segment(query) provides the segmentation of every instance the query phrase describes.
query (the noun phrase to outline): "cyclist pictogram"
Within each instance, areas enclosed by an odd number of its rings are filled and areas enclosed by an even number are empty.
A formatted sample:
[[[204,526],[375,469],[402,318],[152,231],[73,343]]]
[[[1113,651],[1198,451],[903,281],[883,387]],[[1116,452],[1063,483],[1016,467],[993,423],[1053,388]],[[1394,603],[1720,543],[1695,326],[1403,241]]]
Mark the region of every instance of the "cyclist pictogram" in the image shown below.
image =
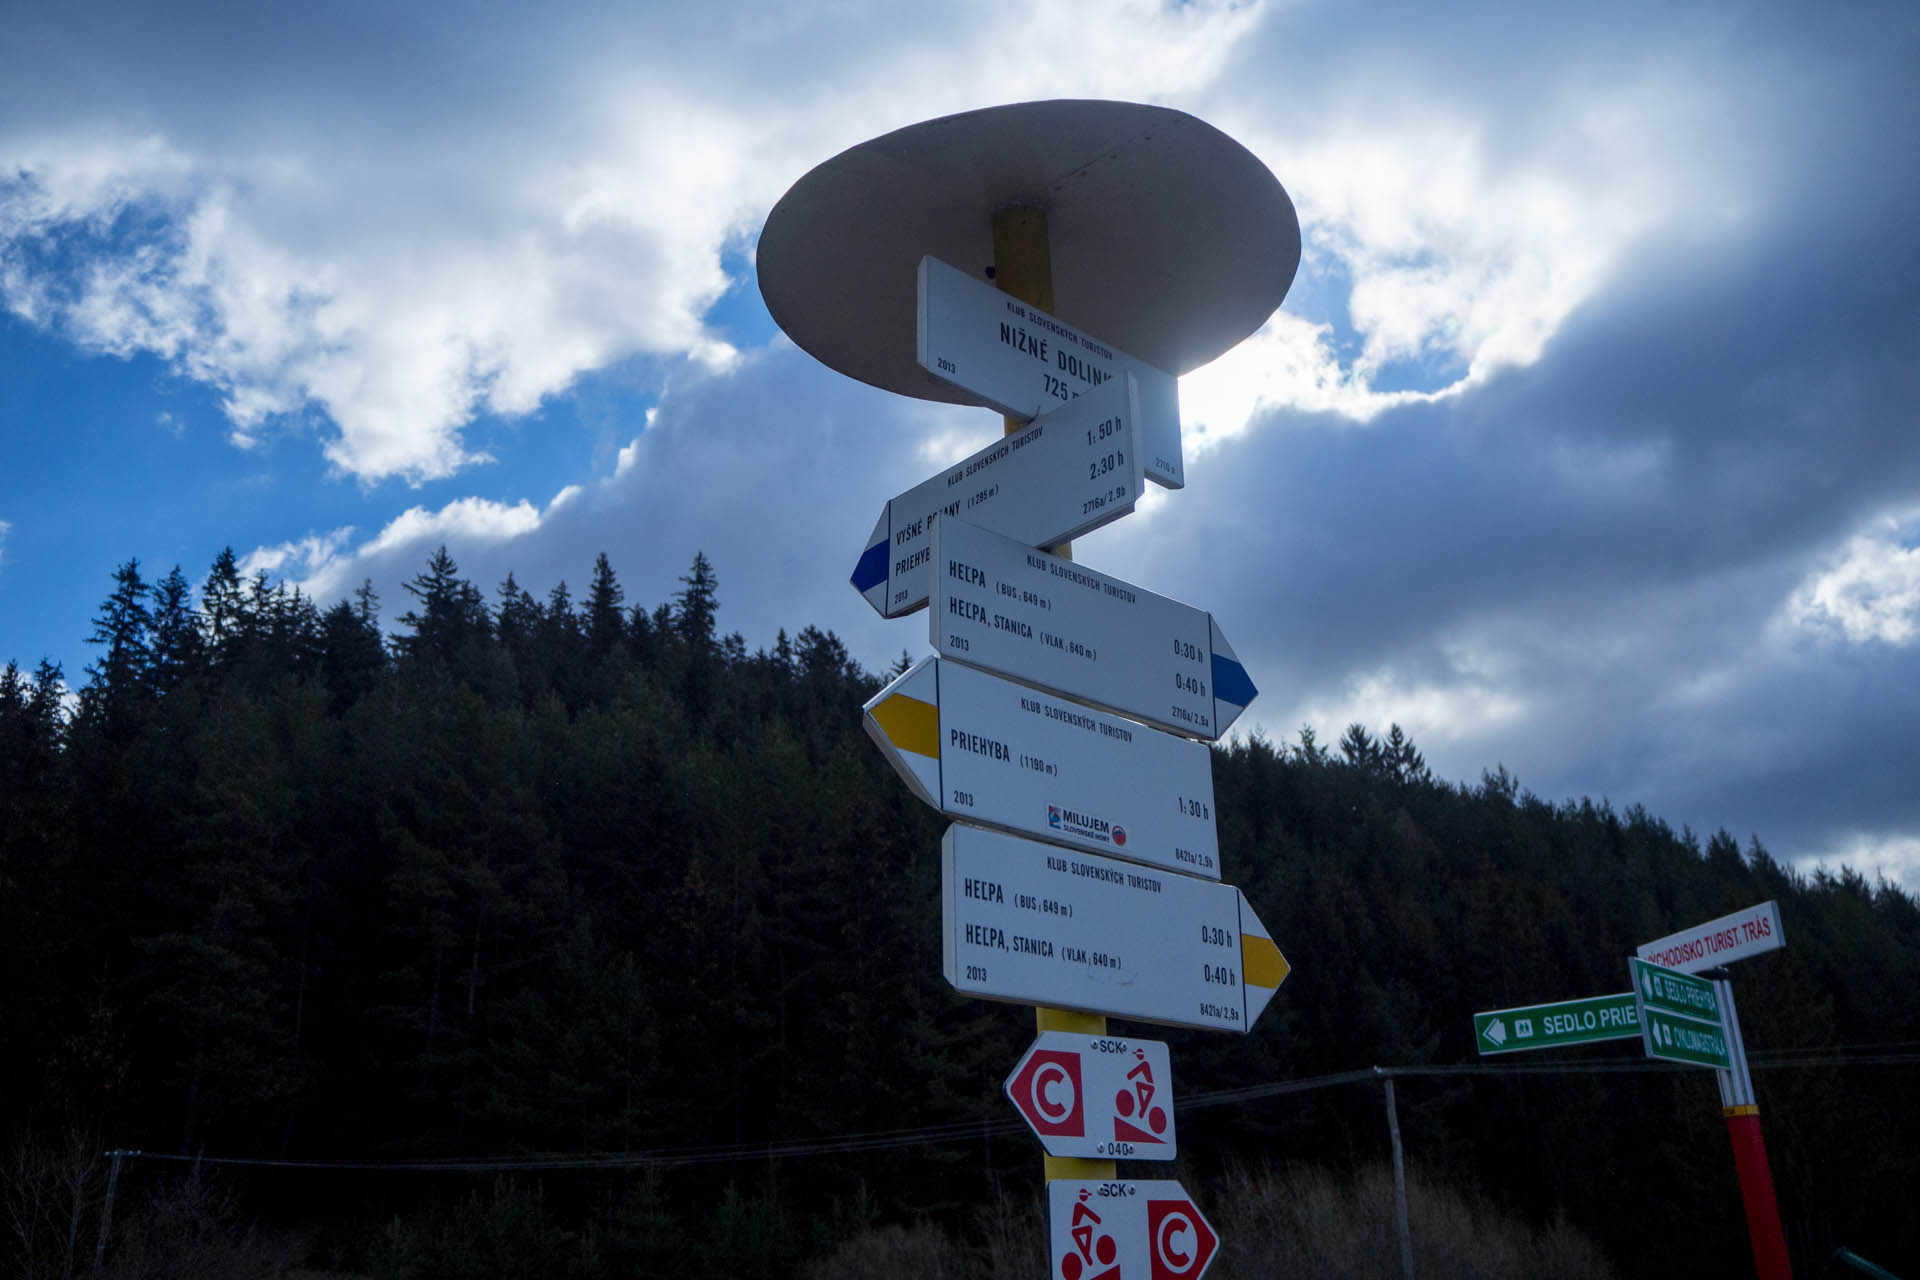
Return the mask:
[[[1165,1142],[1169,1119],[1166,1107],[1154,1101],[1158,1092],[1152,1062],[1143,1048],[1134,1050],[1135,1062],[1125,1075],[1129,1086],[1117,1091],[1115,1098],[1114,1138],[1121,1141],[1158,1144]]]
[[[1059,1262],[1058,1280],[1120,1280],[1120,1268],[1117,1261],[1119,1247],[1115,1236],[1103,1227],[1103,1218],[1091,1204],[1092,1190],[1083,1187],[1075,1200],[1068,1234],[1073,1246]]]

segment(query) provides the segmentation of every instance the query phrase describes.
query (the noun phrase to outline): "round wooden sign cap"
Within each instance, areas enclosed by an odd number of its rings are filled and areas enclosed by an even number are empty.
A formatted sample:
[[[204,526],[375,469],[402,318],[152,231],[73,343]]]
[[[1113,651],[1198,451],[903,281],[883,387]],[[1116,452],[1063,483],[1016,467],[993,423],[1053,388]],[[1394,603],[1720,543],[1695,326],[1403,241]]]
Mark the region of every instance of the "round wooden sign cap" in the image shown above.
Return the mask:
[[[992,219],[1011,205],[1037,208],[1046,215],[1056,317],[1170,374],[1183,374],[1215,358],[1261,327],[1283,299],[1299,265],[1300,232],[1292,202],[1270,171],[1237,141],[1191,115],[1167,108],[1113,101],[1057,100],[993,107],[915,124],[857,145],[808,171],[774,206],[759,237],[758,282],[772,317],[796,344],[835,370],[883,389],[930,400],[977,404],[971,395],[924,372],[916,361],[916,270],[924,254],[985,280],[993,262]]]

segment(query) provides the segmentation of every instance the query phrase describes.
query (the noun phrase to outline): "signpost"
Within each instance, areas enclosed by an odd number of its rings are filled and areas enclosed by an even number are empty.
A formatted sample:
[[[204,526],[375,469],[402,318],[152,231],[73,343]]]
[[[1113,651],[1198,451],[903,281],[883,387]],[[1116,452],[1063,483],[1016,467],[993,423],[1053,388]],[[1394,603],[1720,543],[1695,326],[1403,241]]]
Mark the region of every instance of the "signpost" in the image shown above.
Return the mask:
[[[1474,1014],[1475,1045],[1482,1056],[1540,1049],[1605,1040],[1635,1038],[1641,1034],[1634,993],[1630,992]]]
[[[1088,1181],[1061,1179],[1048,1182],[1052,1280],[1196,1280],[1205,1273],[1218,1247],[1218,1237],[1178,1181]]]
[[[907,614],[938,595],[930,623],[939,654],[908,670],[865,706],[867,730],[916,794],[952,817],[1051,840],[1051,845],[957,823],[943,839],[943,944],[945,977],[966,994],[1033,1004],[1041,1035],[1006,1087],[1046,1145],[1056,1280],[1198,1280],[1219,1241],[1177,1183],[1115,1181],[1113,1157],[1171,1158],[1175,1144],[1166,1046],[1106,1036],[1104,1014],[1246,1032],[1289,968],[1240,893],[1220,879],[1208,748],[1254,697],[1254,687],[1210,616],[1071,564],[1064,542],[1132,510],[1149,478],[1172,489],[1184,484],[1176,376],[1205,364],[1259,329],[1283,299],[1300,260],[1298,217],[1272,173],[1240,144],[1185,113],[1126,102],[1057,101],[1014,104],[921,123],[853,147],[808,171],[772,208],[757,243],[757,278],[770,314],[796,344],[849,377],[920,399],[992,405],[1005,415],[1006,437],[886,504],[851,579],[882,616]]]
[[[1643,1047],[1650,1057],[1715,1067],[1756,1267],[1761,1280],[1786,1280],[1791,1272],[1742,1035],[1726,971],[1719,966],[1785,946],[1777,904],[1771,900],[1640,945],[1628,964],[1642,1025]]]
[[[1643,1043],[1648,1057],[1728,1069],[1733,1065],[1728,1033],[1714,983],[1632,957],[1628,962],[1638,1009]]]
[[[1256,695],[1254,686],[1211,615],[953,517],[934,521],[930,632],[939,654],[1190,736],[1217,739]]]
[[[853,585],[883,617],[896,617],[925,605],[932,576],[931,529],[935,515],[954,515],[1034,547],[1056,545],[1130,513],[1144,489],[1133,383],[1124,377],[1055,410],[887,502],[850,577]]]
[[[1638,1035],[1647,1057],[1715,1068],[1758,1273],[1762,1280],[1787,1280],[1791,1273],[1731,987],[1719,965],[1780,948],[1785,944],[1776,902],[1770,901],[1643,944],[1627,962],[1632,989],[1623,994],[1474,1014],[1476,1049],[1487,1055]],[[1712,970],[1705,978],[1692,975],[1700,970]]]
[[[1722,965],[1785,946],[1776,902],[1771,900],[1641,945],[1635,952],[1639,958],[1670,969],[1686,972]]]
[[[930,656],[907,670],[865,705],[865,728],[915,794],[946,815],[1034,836],[1044,840],[1217,880],[1220,876],[1210,756],[1207,746],[1039,692],[957,663]]]
[[[1169,1050],[1164,1042],[1048,1031],[1040,1033],[1005,1082],[1005,1092],[1051,1156],[1061,1157],[1173,1160],[1177,1153]]]
[[[1238,888],[1057,848],[957,823],[947,829],[942,845],[943,967],[948,982],[965,995],[1117,1016],[1156,1023],[1241,1032],[1249,1030],[1290,968]]]
[[[1137,379],[1147,477],[1173,489],[1185,485],[1175,377],[929,255],[921,259],[918,271],[917,360],[929,374],[963,388],[1008,417],[1029,420],[1130,373]]]

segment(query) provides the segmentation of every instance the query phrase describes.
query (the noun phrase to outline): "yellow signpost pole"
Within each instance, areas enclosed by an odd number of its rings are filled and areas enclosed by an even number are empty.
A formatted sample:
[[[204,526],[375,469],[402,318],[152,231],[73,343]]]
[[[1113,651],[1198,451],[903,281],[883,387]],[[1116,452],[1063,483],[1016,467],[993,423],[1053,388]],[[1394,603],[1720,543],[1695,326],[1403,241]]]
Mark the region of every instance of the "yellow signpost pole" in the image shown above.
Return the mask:
[[[1042,209],[1017,205],[997,211],[993,219],[994,275],[999,289],[1048,314],[1055,311],[1046,216]],[[1108,1033],[1105,1016],[1036,1006],[1036,1029],[1100,1036]],[[1045,1179],[1111,1180],[1116,1177],[1115,1161],[1045,1156],[1044,1165]],[[1012,435],[1027,425],[1023,419],[1004,418],[1005,434]],[[1050,548],[1053,554],[1071,559],[1071,542]]]

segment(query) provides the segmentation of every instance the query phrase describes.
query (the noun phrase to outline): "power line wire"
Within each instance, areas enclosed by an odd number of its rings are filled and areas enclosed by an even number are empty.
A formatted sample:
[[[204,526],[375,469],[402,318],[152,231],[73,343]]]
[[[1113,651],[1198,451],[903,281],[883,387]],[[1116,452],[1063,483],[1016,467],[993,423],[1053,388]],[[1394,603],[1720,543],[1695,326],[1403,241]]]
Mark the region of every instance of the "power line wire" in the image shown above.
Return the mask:
[[[400,1160],[296,1160],[222,1156],[193,1156],[122,1150],[106,1154],[149,1160],[240,1167],[404,1173],[419,1172],[465,1173],[667,1169],[759,1160],[785,1160],[981,1140],[1025,1132],[1026,1125],[1016,1119],[969,1121],[808,1139],[652,1149],[644,1151]],[[1589,1075],[1686,1072],[1700,1069],[1675,1063],[1624,1059],[1604,1062],[1563,1060],[1528,1063],[1471,1063],[1362,1068],[1304,1078],[1212,1090],[1179,1099],[1181,1110],[1205,1109],[1384,1078],[1546,1075]],[[1749,1065],[1755,1069],[1920,1065],[1920,1041],[1869,1045],[1763,1051],[1750,1054]]]

